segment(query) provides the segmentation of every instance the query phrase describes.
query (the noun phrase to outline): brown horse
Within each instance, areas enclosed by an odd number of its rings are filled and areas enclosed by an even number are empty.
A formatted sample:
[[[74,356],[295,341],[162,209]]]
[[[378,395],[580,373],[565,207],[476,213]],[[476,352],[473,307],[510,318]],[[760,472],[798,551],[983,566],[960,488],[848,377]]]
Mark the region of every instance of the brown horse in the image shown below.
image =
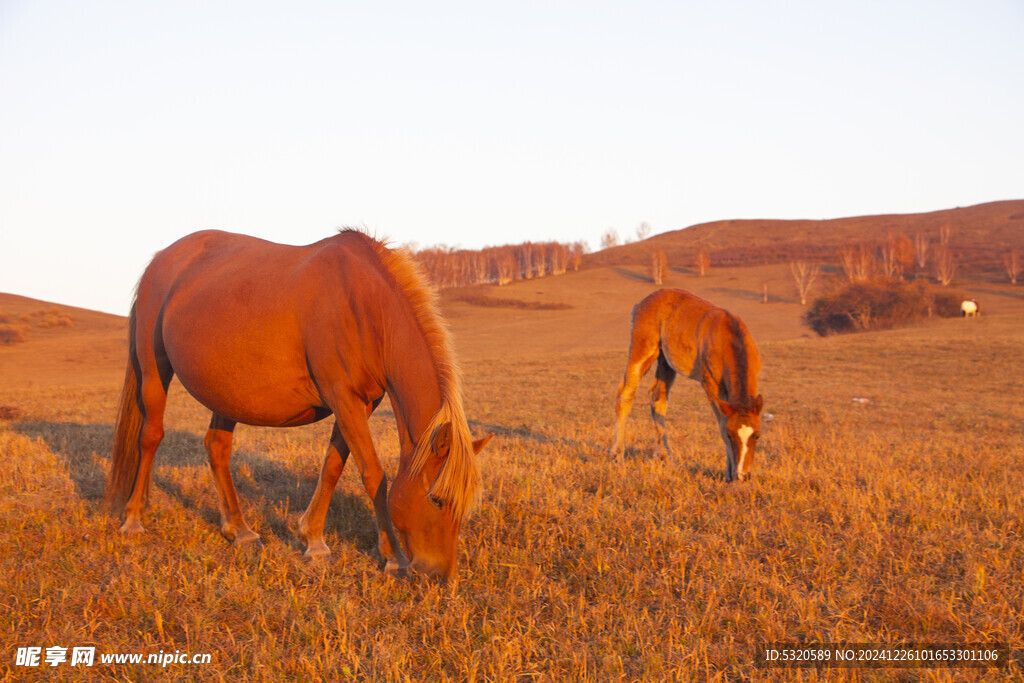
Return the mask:
[[[213,414],[205,441],[220,500],[222,534],[237,545],[260,541],[244,520],[228,466],[235,423],[279,427],[309,424],[333,414],[336,420],[316,490],[298,525],[310,558],[331,553],[321,537],[330,498],[350,452],[354,456],[376,516],[381,554],[390,569],[413,569],[444,579],[455,572],[458,533],[477,496],[479,482],[476,455],[490,437],[472,443],[462,403],[460,379],[447,331],[439,316],[434,296],[412,258],[358,232],[347,230],[308,246],[287,246],[214,230],[190,234],[156,255],[139,282],[129,321],[129,359],[116,427],[112,465],[105,500],[108,511],[124,514],[123,533],[142,532],[141,515],[147,502],[154,454],[164,434],[163,419],[168,387],[173,376]],[[391,491],[372,442],[367,418],[387,393],[399,427],[400,465]]]
[[[761,366],[761,358],[753,339],[743,322],[736,316],[684,290],[662,289],[648,296],[634,308],[629,356],[624,378],[618,389],[615,435],[611,453],[620,460],[624,450],[624,427],[640,380],[654,361],[658,361],[651,396],[651,412],[658,442],[658,456],[669,457],[670,451],[665,423],[668,395],[678,372],[702,383],[717,420],[727,451],[726,481],[748,478],[759,430],[763,397],[757,393],[757,375]]]

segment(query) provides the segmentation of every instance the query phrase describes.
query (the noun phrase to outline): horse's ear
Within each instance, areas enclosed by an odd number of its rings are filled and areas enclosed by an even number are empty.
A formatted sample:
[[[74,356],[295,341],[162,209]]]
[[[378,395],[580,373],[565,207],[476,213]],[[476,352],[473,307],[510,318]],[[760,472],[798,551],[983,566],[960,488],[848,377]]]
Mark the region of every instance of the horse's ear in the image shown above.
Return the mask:
[[[431,446],[432,451],[437,458],[443,459],[447,457],[450,450],[452,439],[452,427],[450,422],[445,422],[438,427],[435,431],[432,439]]]
[[[485,437],[481,439],[472,442],[473,449],[475,454],[479,454],[489,441],[493,438],[494,434],[490,433]]]
[[[763,400],[763,395],[758,394],[754,402],[754,406],[756,414],[760,414],[762,410],[764,401]]]

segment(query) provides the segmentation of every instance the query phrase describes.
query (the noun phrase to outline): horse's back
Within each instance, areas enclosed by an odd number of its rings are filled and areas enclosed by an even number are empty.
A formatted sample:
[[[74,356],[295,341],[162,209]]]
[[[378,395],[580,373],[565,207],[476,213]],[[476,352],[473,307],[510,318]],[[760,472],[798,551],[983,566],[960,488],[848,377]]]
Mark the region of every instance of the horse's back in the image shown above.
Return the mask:
[[[644,298],[633,310],[633,344],[639,343],[641,339],[649,343],[657,343],[661,354],[665,356],[671,366],[678,372],[689,375],[693,372],[698,351],[698,328],[701,322],[715,307],[710,303],[685,290],[677,289],[661,289]]]
[[[355,238],[341,234],[307,246],[280,245],[257,238],[218,231],[204,231],[184,237],[156,255],[140,282],[135,306],[141,333],[156,336],[158,351],[164,354],[183,385],[211,410],[241,422],[253,424],[282,424],[297,420],[321,402],[309,368],[310,347],[324,348],[336,344],[336,338],[357,326],[353,309],[367,294],[339,287],[338,277],[353,283],[372,280],[360,254],[353,254]]]
[[[686,290],[678,289],[663,289],[653,293],[640,302],[634,310],[634,334],[658,335],[661,351],[675,370],[691,377],[700,373],[699,359],[705,361],[714,356],[733,352],[736,346],[732,340],[738,339],[748,357],[748,364],[755,372],[760,369],[760,354],[746,326],[739,317]]]

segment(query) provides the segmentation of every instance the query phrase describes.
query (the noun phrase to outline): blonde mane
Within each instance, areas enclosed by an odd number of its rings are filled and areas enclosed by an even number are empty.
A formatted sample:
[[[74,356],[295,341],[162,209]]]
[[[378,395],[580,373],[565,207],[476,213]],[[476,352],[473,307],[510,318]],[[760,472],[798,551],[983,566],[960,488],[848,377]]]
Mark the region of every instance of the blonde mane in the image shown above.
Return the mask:
[[[440,315],[436,293],[427,280],[420,266],[406,249],[390,249],[386,241],[380,241],[356,230],[345,230],[362,236],[377,255],[382,265],[408,300],[419,328],[427,344],[437,372],[441,397],[441,405],[417,440],[415,450],[408,464],[412,476],[421,470],[431,453],[431,443],[437,428],[446,422],[451,422],[452,436],[449,454],[430,491],[431,495],[452,505],[452,512],[456,519],[465,519],[477,501],[480,489],[480,477],[466,417],[464,412],[460,369],[455,359],[450,334]]]

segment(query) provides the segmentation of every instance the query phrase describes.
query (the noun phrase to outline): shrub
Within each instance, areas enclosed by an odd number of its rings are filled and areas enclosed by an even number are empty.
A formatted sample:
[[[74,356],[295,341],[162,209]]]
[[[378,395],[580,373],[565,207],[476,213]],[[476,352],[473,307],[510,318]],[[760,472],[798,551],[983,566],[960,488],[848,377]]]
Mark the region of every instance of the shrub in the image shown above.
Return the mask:
[[[957,317],[961,315],[961,303],[968,298],[965,294],[957,291],[951,291],[943,290],[934,292],[933,296],[934,300],[934,309],[936,314],[941,317]]]
[[[9,345],[17,343],[22,343],[26,341],[22,327],[9,324],[0,324],[0,344],[4,344]]]
[[[45,314],[41,320],[37,324],[38,327],[43,328],[66,327],[73,327],[74,324],[70,316],[64,314],[50,312]]]
[[[936,292],[919,283],[908,283],[897,280],[876,280],[851,283],[834,294],[817,299],[804,316],[804,322],[821,336],[874,329],[885,329],[906,325],[931,316],[952,317],[958,315],[960,303],[964,296],[955,292]]]

